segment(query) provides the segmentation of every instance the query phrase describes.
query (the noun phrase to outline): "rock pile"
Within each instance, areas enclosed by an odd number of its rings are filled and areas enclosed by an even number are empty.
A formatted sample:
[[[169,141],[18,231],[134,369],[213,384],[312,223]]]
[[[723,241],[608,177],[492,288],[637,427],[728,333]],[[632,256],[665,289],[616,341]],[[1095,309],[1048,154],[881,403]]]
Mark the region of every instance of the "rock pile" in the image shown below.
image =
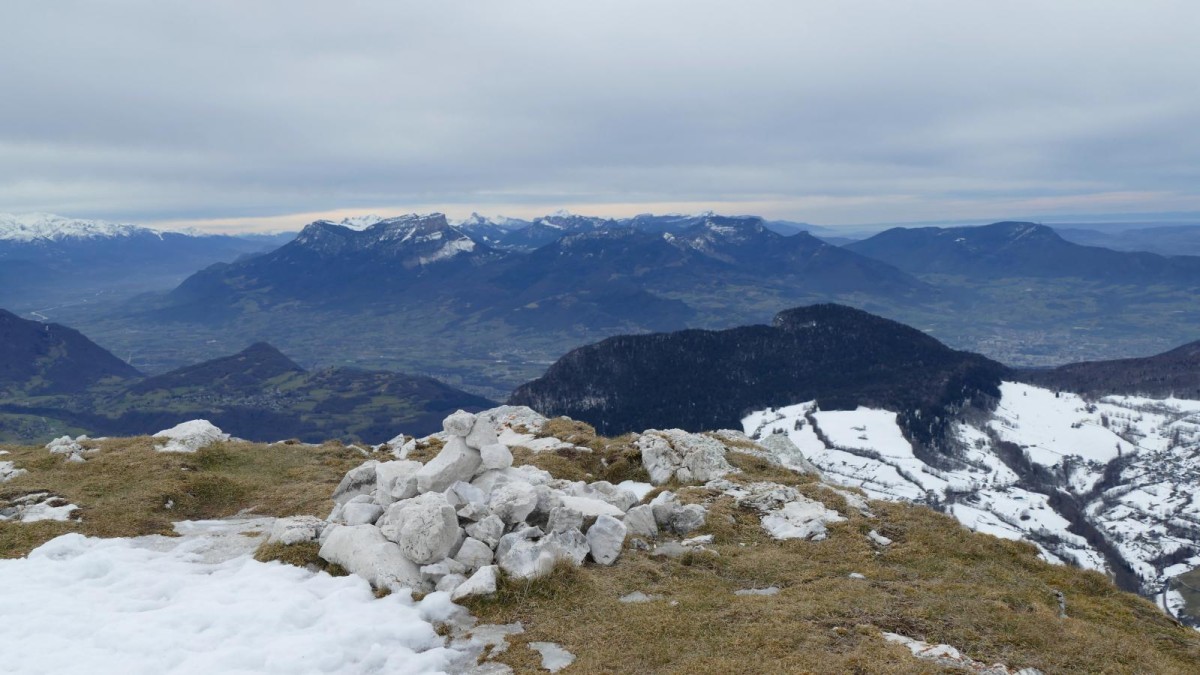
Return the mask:
[[[85,441],[89,440],[85,434],[73,439],[69,436],[64,436],[54,439],[44,447],[52,454],[65,455],[67,460],[73,462],[82,462],[86,461],[84,455],[88,450],[81,444]]]
[[[529,579],[547,574],[559,563],[612,565],[620,556],[629,535],[653,541],[660,533],[687,534],[705,524],[704,506],[681,504],[672,492],[662,492],[649,504],[640,504],[649,484],[567,481],[532,466],[513,467],[512,447],[536,445],[533,433],[547,420],[526,408],[503,408],[478,414],[458,412],[444,419],[444,432],[434,435],[445,443],[436,457],[424,464],[407,458],[416,446],[415,440],[397,442],[394,461],[370,460],[348,472],[334,492],[334,508],[324,524],[308,519],[283,519],[277,524],[271,540],[287,543],[318,539],[321,557],[371,581],[376,587],[450,592],[454,600],[495,592],[499,571],[512,578]],[[660,463],[666,467],[677,460],[696,475],[733,471],[723,458],[724,446],[709,448],[696,436],[682,432],[652,444],[657,449],[663,443],[682,448]],[[563,442],[541,444],[551,450]],[[692,460],[704,452],[704,461]]]

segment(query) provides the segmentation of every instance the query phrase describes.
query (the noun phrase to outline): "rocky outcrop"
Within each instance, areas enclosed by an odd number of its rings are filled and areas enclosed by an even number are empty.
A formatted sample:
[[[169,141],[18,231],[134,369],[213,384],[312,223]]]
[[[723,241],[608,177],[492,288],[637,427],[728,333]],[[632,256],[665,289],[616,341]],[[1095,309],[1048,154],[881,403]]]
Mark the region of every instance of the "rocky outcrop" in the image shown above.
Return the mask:
[[[674,479],[681,483],[705,482],[723,477],[735,470],[725,459],[726,446],[716,439],[708,436],[690,433],[677,429],[665,430],[648,430],[635,441],[640,451],[643,465],[649,473],[653,484],[662,485]]]

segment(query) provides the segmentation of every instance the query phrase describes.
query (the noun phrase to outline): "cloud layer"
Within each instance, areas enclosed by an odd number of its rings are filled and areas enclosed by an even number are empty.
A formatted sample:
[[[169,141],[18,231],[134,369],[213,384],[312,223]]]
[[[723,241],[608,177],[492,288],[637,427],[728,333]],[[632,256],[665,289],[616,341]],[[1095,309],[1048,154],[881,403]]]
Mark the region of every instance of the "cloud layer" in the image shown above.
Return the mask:
[[[999,2],[854,0],[844,2],[664,0],[429,2],[210,1],[187,3],[108,1],[4,2],[0,24],[8,27],[0,52],[0,211],[41,211],[149,222],[272,222],[287,214],[370,209],[468,211],[476,207],[520,215],[564,206],[610,212],[710,207],[824,223],[999,217],[1060,212],[1200,210],[1200,40],[1200,4],[1194,2],[1081,0]]]

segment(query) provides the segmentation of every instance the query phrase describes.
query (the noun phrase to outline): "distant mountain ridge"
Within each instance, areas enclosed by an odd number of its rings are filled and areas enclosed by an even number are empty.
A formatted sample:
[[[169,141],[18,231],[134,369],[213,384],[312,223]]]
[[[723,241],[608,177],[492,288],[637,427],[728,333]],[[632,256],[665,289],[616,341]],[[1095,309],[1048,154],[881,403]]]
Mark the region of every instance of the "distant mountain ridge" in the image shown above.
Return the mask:
[[[980,227],[891,229],[864,240],[847,244],[844,248],[893,265],[912,274],[947,274],[981,278],[1026,277],[1047,278],[1074,277],[1120,283],[1151,283],[1159,281],[1187,285],[1200,285],[1200,257],[1174,256],[1169,257],[1151,253],[1119,251],[1076,244],[1066,240],[1050,227],[1028,222],[1002,222]]]
[[[1086,395],[1124,394],[1157,397],[1171,397],[1200,400],[1200,341],[1195,341],[1160,354],[1146,357],[1075,363],[1052,368],[1021,371],[1021,379],[1042,386],[1067,390]]]

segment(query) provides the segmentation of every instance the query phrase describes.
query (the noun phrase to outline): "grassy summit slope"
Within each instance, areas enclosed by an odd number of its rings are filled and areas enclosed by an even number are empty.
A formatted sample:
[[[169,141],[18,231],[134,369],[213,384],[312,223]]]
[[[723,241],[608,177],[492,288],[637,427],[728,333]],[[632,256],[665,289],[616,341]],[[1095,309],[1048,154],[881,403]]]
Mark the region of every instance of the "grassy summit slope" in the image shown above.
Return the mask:
[[[667,559],[627,548],[613,567],[564,568],[534,583],[504,580],[496,598],[473,600],[468,606],[481,622],[522,622],[526,629],[498,659],[525,673],[537,668],[537,656],[523,645],[540,640],[556,641],[578,657],[569,673],[636,672],[701,673],[758,672],[882,673],[952,672],[935,663],[913,659],[906,648],[883,641],[883,630],[954,646],[975,660],[1046,672],[1194,672],[1200,660],[1200,634],[1177,625],[1150,602],[1116,589],[1104,575],[1041,562],[1033,546],[969,532],[952,519],[923,507],[872,501],[870,518],[812,477],[799,475],[734,451],[729,459],[742,470],[735,482],[771,481],[790,485],[848,518],[830,526],[826,541],[774,541],[761,529],[759,512],[738,507],[730,497],[702,487],[672,487],[683,501],[707,503],[709,524],[700,532],[716,535],[710,549]],[[326,514],[333,489],[345,471],[364,460],[359,452],[333,444],[318,446],[221,443],[189,456],[155,453],[148,438],[108,440],[84,463],[72,464],[39,448],[9,446],[5,459],[30,472],[0,486],[0,500],[34,490],[50,490],[81,507],[82,523],[0,524],[0,556],[20,555],[54,535],[73,529],[101,537],[166,532],[172,520],[229,516],[247,509],[264,515]],[[579,423],[546,427],[593,452],[516,453],[518,463],[531,463],[569,478],[637,476],[640,468],[626,438],[606,440]],[[635,590],[660,597],[645,604],[620,603],[618,598]],[[733,591],[772,586],[782,589],[774,596],[736,596]],[[864,535],[872,529],[893,540],[891,546],[878,547]],[[1059,618],[1055,590],[1065,593],[1068,618]]]

